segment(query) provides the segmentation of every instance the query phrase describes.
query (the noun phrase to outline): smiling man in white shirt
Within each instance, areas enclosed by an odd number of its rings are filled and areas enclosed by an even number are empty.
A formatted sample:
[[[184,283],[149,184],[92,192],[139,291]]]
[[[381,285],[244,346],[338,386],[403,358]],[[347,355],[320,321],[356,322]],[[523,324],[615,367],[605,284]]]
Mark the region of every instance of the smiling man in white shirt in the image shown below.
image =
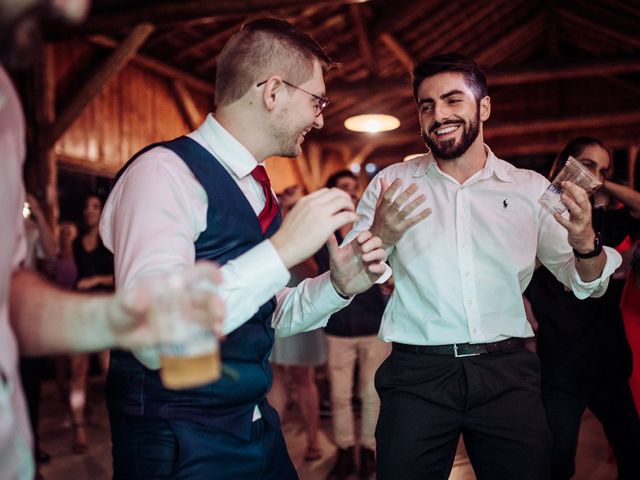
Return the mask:
[[[435,56],[415,67],[413,85],[424,139],[431,153],[387,168],[375,177],[365,192],[356,212],[362,217],[347,240],[366,228],[381,238],[394,273],[395,289],[382,320],[380,337],[393,344],[393,352],[377,371],[376,387],[382,401],[376,436],[378,452],[378,479],[448,479],[461,433],[478,479],[544,479],[549,477],[549,434],[540,398],[538,358],[524,347],[524,339],[534,335],[524,313],[522,293],[531,279],[537,259],[580,298],[603,295],[610,275],[621,262],[618,253],[598,244],[591,223],[591,208],[585,191],[569,183],[562,198],[569,208],[570,216],[549,215],[537,201],[549,182],[539,174],[518,168],[497,158],[483,142],[483,123],[489,119],[491,107],[484,75],[472,60],[456,53]],[[406,232],[407,224],[420,217],[428,217]],[[422,201],[426,208],[416,215],[417,207]],[[401,185],[410,186],[400,194]]]

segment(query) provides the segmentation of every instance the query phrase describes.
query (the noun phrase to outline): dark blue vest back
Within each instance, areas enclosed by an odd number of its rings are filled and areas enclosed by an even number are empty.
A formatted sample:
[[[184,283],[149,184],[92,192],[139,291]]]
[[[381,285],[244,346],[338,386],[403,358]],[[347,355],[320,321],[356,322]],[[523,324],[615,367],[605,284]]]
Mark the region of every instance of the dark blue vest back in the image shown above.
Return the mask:
[[[268,359],[273,343],[274,332],[271,326],[271,318],[277,301],[273,297],[248,321],[229,335],[221,345],[221,356],[224,368],[229,372],[218,381],[198,388],[176,391],[163,388],[158,372],[147,369],[128,352],[116,351],[112,352],[107,389],[108,404],[111,416],[126,415],[140,415],[182,419],[220,428],[242,438],[249,439],[254,408],[258,404],[266,421],[277,422],[277,416],[264,400],[271,383],[271,371]],[[281,223],[280,213],[263,236],[258,219],[247,199],[231,176],[213,155],[189,137],[184,136],[172,141],[150,145],[133,156],[116,177],[116,182],[128,166],[141,154],[155,147],[165,147],[176,153],[192,171],[208,195],[207,228],[195,242],[196,258],[215,261],[222,265],[246,252],[276,231]]]

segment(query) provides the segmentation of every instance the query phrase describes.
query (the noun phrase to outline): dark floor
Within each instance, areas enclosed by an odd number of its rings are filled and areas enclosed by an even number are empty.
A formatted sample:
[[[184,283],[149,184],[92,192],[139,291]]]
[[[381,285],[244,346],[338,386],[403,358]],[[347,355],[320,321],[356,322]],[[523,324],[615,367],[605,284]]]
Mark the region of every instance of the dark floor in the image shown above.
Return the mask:
[[[41,472],[46,480],[94,480],[109,479],[111,475],[111,464],[109,430],[107,417],[102,393],[103,383],[101,378],[96,377],[91,380],[90,396],[91,406],[87,424],[90,441],[90,449],[85,455],[76,455],[71,452],[71,435],[70,424],[64,403],[60,399],[54,383],[48,380],[43,386],[41,429],[41,439],[42,447],[53,456],[51,462],[41,468]],[[608,461],[609,455],[607,443],[600,424],[589,411],[583,418],[577,457],[577,473],[574,478],[578,480],[611,480],[616,478],[616,467]],[[320,446],[324,454],[320,460],[313,462],[304,462],[303,457],[305,441],[299,414],[294,410],[285,423],[283,428],[291,456],[302,480],[324,480],[334,461],[336,449],[331,440],[331,420],[322,420],[321,427]],[[469,480],[476,479],[462,447],[456,457],[450,480]]]

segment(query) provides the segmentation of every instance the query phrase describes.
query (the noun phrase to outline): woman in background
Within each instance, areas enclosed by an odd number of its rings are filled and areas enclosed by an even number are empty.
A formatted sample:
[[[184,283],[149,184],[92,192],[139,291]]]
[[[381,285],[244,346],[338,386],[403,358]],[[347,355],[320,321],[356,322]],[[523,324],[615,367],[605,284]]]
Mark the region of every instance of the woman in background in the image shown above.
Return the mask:
[[[113,291],[114,287],[113,266],[113,256],[103,245],[99,235],[99,222],[102,211],[103,201],[96,195],[89,195],[85,200],[83,212],[83,224],[80,234],[73,243],[73,255],[77,269],[77,280],[75,288],[82,292]],[[71,356],[71,376],[69,401],[72,418],[73,434],[72,449],[75,454],[84,454],[88,448],[85,420],[88,375],[89,367],[89,355],[85,354]],[[106,373],[108,366],[108,350],[99,354],[102,371]]]
[[[537,349],[541,364],[542,397],[553,438],[552,457],[552,479],[565,479],[572,478],[575,471],[575,459],[581,416],[588,406],[602,424],[617,461],[620,480],[640,478],[640,423],[628,383],[631,371],[631,354],[625,333],[620,307],[620,289],[611,283],[603,297],[579,300],[552,276],[545,267],[537,269],[525,294],[531,303],[532,310],[539,325],[537,333]],[[593,208],[593,224],[595,232],[600,232],[603,245],[616,247],[629,235],[636,235],[640,230],[640,193],[606,179],[612,165],[612,155],[599,139],[588,137],[578,137],[569,142],[557,158],[550,173],[550,179],[563,167],[569,156],[573,156],[603,183],[598,193],[603,193],[622,204],[621,208]]]

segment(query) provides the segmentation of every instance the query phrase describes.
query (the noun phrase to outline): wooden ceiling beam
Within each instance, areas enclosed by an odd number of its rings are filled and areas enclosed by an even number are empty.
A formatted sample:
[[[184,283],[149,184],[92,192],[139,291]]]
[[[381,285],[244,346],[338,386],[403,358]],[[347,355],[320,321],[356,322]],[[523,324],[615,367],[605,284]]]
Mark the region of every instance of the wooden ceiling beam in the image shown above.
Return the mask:
[[[199,126],[203,119],[199,110],[197,109],[195,100],[184,84],[184,83],[179,80],[173,80],[170,84],[173,95],[180,110],[184,120],[190,130],[194,130]]]
[[[308,5],[328,7],[347,4],[360,3],[370,0],[245,0],[241,1],[233,0],[185,0],[177,1],[115,9],[111,11],[105,10],[90,16],[84,24],[69,30],[71,34],[88,33],[107,33],[126,29],[142,21],[150,22],[158,26],[193,20],[201,20],[213,17],[223,18],[229,15],[233,16],[260,11],[267,11],[271,12],[276,9],[291,8],[300,8]]]
[[[350,14],[355,27],[355,33],[358,41],[360,52],[366,66],[369,71],[369,76],[375,77],[377,72],[377,63],[375,59],[367,31],[364,23],[362,5],[352,4],[349,7]]]
[[[186,86],[198,92],[212,97],[214,92],[214,86],[210,83],[206,82],[199,78],[153,58],[138,53],[131,59],[131,63],[158,75],[170,79],[179,80]],[[119,43],[107,36],[97,35],[88,38],[89,42],[97,46],[104,48],[114,49],[118,47]]]
[[[513,122],[501,124],[493,124],[489,122],[485,125],[484,138],[490,140],[502,137],[523,136],[523,142],[526,135],[588,129],[606,128],[640,123],[640,110],[634,111],[602,113],[602,114],[560,118],[534,119],[521,122]],[[322,144],[327,146],[336,143],[343,143],[355,147],[367,144],[374,144],[380,146],[388,146],[410,144],[414,144],[417,140],[421,141],[418,132],[401,132],[397,133],[363,134],[333,135]]]
[[[608,37],[619,44],[631,46],[637,49],[640,49],[640,36],[636,35],[628,35],[620,31],[614,30],[606,26],[605,24],[591,20],[575,13],[565,8],[558,8],[558,12],[564,19],[573,23],[582,29],[587,29],[594,32],[599,32],[604,36]]]
[[[506,70],[490,70],[486,71],[488,82],[490,87],[536,83],[569,79],[596,77],[608,77],[623,74],[640,72],[640,56],[631,58],[585,63],[574,63],[568,62],[558,65],[536,66],[532,65]],[[330,96],[338,97],[351,96],[358,96],[367,94],[386,93],[390,95],[401,93],[410,94],[412,88],[406,79],[386,79],[384,80],[346,83],[340,82],[333,82],[328,84],[328,92]]]
[[[509,56],[509,54],[520,47],[523,39],[529,39],[543,32],[545,15],[541,13],[535,16],[523,25],[517,27],[501,36],[499,40],[493,43],[489,49],[485,49],[475,56],[474,60],[481,65],[488,65],[493,66]]]
[[[55,122],[45,134],[43,139],[45,148],[51,147],[62,135],[77,118],[88,104],[118,72],[122,70],[135,55],[154,29],[154,25],[143,23],[135,27],[127,37],[95,72],[66,106],[62,110]]]
[[[400,62],[404,67],[407,72],[412,73],[415,62],[412,56],[404,46],[399,42],[395,36],[388,32],[383,32],[377,37],[385,46]]]

